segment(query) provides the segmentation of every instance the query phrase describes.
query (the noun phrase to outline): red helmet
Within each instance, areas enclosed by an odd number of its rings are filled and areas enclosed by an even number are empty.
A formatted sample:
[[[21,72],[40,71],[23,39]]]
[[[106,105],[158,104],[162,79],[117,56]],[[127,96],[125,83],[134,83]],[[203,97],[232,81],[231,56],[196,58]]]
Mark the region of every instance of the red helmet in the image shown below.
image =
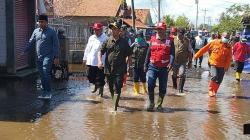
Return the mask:
[[[166,30],[167,26],[164,22],[158,22],[160,23],[156,23],[155,25],[157,29],[161,29]]]
[[[171,29],[171,33],[173,33],[177,32],[177,28],[176,27],[172,27]]]
[[[95,30],[99,30],[102,29],[103,25],[100,23],[93,23],[95,24],[91,27]]]

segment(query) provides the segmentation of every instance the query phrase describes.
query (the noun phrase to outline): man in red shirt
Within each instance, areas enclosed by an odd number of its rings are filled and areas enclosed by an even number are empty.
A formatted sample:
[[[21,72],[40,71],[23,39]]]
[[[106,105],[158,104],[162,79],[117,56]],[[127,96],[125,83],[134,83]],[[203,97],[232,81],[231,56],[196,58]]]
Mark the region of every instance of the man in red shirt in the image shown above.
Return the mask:
[[[248,55],[250,54],[250,50],[248,45],[246,44],[247,40],[245,37],[242,37],[240,42],[237,42],[233,47],[233,53],[235,64],[235,71],[236,69],[235,77],[237,81],[240,81],[240,77],[243,69],[244,67],[244,62],[246,58],[247,53]]]

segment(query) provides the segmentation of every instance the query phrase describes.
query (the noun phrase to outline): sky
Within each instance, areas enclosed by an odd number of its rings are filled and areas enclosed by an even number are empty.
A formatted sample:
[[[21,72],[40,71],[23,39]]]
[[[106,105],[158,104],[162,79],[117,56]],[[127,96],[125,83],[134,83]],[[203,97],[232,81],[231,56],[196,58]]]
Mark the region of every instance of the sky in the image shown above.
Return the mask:
[[[241,4],[250,4],[250,0],[198,0],[199,2],[198,6],[199,11],[198,18],[198,25],[203,24],[204,22],[204,16],[205,14],[204,9],[207,9],[206,14],[205,23],[208,24],[209,19],[207,18],[211,17],[211,23],[212,25],[218,23],[218,20],[220,16],[220,14],[232,5],[236,3]],[[195,4],[195,0],[161,0],[161,16],[164,15],[168,14],[172,15],[176,18],[180,15],[184,15],[188,17],[195,26],[197,5]],[[156,22],[158,18],[157,13],[157,1],[159,0],[134,0],[134,3],[135,9],[144,8],[149,8],[151,11],[151,15],[154,23],[155,22]],[[127,0],[128,5],[131,5],[131,0]]]

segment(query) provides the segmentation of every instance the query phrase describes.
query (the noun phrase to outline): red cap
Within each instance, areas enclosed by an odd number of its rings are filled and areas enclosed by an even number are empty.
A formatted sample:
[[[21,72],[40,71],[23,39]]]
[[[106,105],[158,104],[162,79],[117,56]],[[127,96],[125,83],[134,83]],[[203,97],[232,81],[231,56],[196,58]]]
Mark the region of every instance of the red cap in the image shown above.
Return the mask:
[[[171,33],[177,32],[177,28],[173,27],[171,29]]]
[[[103,25],[100,23],[94,23],[93,27],[92,25],[93,29],[98,30],[102,29]]]
[[[156,23],[156,25],[155,25],[157,29],[161,29],[166,30],[167,26],[166,28],[167,25],[163,22],[158,22],[160,23]]]

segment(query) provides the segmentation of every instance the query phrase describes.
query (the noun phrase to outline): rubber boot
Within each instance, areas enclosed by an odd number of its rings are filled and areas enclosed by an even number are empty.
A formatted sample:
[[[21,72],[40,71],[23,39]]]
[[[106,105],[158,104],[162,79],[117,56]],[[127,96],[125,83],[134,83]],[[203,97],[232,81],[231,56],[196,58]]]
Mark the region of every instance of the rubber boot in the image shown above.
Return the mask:
[[[103,97],[103,93],[104,87],[102,85],[99,89],[99,93],[100,97]]]
[[[114,94],[113,101],[114,112],[115,111],[117,111],[117,108],[119,105],[120,94]]]
[[[152,92],[151,94],[150,92],[148,93],[149,99],[149,103],[147,107],[147,111],[153,111],[155,105],[154,102],[154,93]]]
[[[241,73],[237,72],[236,71],[235,76],[236,79],[239,83],[240,79]]]
[[[180,78],[179,85],[179,93],[183,93],[183,90],[185,82],[185,78]]]
[[[95,84],[94,87],[91,92],[94,93],[97,91],[98,88]]]
[[[211,80],[210,79],[209,85],[209,89],[208,94],[211,98],[212,97],[216,96],[216,93],[219,87],[219,86],[220,85],[215,82]]]
[[[159,93],[159,97],[157,103],[157,109],[158,111],[162,111],[163,110],[162,105],[165,95],[166,94]]]
[[[177,77],[173,76],[172,75],[173,88],[176,89],[177,89]]]
[[[137,97],[139,94],[139,82],[134,82],[134,93]]]
[[[143,94],[147,94],[147,88],[146,83],[142,83],[142,88]]]

